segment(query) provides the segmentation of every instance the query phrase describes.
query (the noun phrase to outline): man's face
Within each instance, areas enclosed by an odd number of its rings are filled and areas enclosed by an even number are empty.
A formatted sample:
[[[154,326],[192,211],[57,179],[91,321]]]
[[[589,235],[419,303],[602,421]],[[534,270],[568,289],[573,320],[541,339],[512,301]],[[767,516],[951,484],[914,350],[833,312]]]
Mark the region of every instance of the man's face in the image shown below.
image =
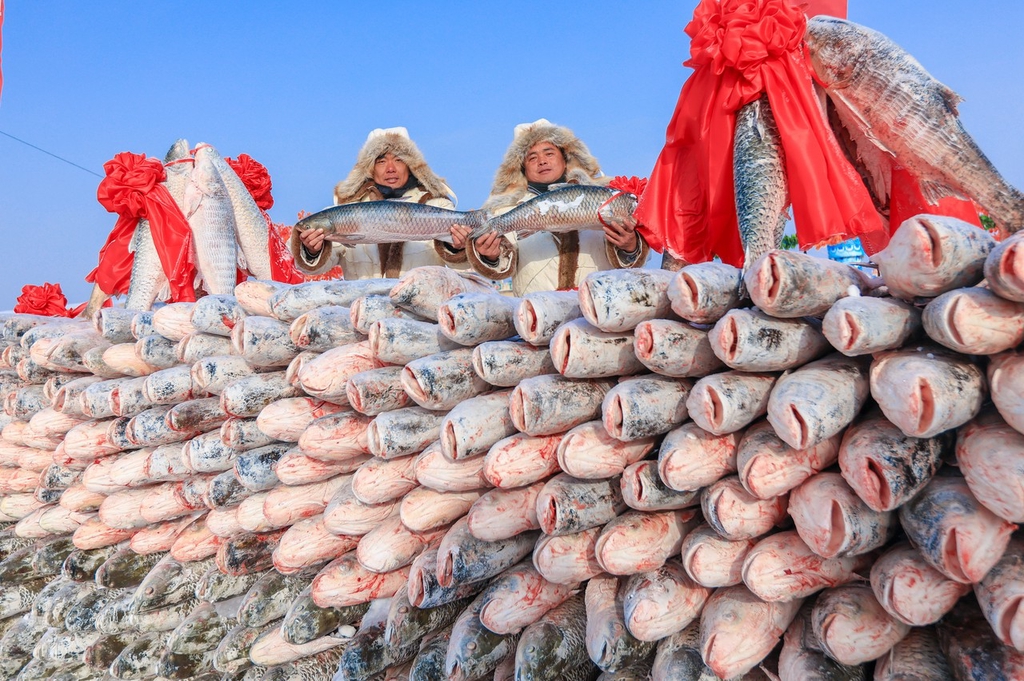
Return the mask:
[[[384,155],[376,159],[373,172],[373,179],[375,183],[393,188],[398,188],[404,186],[409,178],[409,169],[405,162],[398,158],[391,152],[386,152]]]
[[[565,171],[566,167],[565,159],[561,150],[550,142],[542,141],[532,146],[527,153],[524,165],[524,172],[528,181],[545,184],[549,184],[561,178]]]

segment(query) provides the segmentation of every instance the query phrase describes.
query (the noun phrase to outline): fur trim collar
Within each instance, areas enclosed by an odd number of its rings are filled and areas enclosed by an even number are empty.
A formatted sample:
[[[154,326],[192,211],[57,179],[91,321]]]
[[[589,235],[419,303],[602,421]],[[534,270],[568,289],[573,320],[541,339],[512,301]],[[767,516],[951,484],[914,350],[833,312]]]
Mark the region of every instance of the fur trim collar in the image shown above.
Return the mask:
[[[436,197],[451,197],[454,201],[455,195],[446,182],[432,171],[417,146],[409,137],[405,127],[372,130],[359,152],[354,167],[347,177],[336,185],[334,195],[336,204],[350,202],[355,195],[361,192],[369,179],[372,183],[373,166],[377,158],[390,151],[406,163],[411,174],[419,180],[419,185],[427,192]]]
[[[525,158],[530,148],[539,142],[548,141],[562,150],[566,158],[566,181],[582,184],[601,184],[602,173],[598,162],[583,142],[568,128],[552,124],[544,118],[531,123],[516,126],[513,139],[496,174],[489,197],[482,208],[489,211],[518,204],[529,190],[523,168]]]

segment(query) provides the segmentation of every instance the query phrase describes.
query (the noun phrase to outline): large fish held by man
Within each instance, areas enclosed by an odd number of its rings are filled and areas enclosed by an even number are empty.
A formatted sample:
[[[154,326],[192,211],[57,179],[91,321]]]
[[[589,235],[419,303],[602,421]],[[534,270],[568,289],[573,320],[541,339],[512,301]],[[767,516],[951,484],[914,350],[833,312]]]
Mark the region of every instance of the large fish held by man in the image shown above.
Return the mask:
[[[483,224],[485,214],[481,211],[456,211],[430,205],[395,201],[371,201],[333,206],[304,217],[294,227],[299,232],[312,229],[322,229],[327,240],[347,244],[390,243],[434,239],[451,242],[450,228],[456,224],[477,228]]]

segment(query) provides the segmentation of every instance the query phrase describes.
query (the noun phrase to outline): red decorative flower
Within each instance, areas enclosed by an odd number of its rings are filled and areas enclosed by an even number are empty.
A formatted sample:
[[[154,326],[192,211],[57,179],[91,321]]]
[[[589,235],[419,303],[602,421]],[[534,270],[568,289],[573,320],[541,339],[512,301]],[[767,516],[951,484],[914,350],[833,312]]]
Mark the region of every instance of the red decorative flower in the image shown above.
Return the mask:
[[[27,285],[22,288],[22,293],[18,298],[14,309],[14,313],[69,317],[71,311],[67,309],[67,300],[61,289],[60,284],[45,283],[41,286],[33,285]]]
[[[110,212],[130,217],[147,217],[146,196],[158,185],[165,180],[166,176],[163,164],[156,158],[148,158],[143,154],[136,154],[129,152],[121,152],[103,165],[107,176],[100,182],[97,192],[98,201]]]
[[[642,196],[646,188],[648,182],[648,178],[640,178],[636,176],[627,177],[623,176],[616,176],[608,185],[610,188],[617,189],[621,191],[633,194],[638,198]]]
[[[264,210],[268,210],[274,205],[274,200],[271,194],[272,184],[268,170],[262,164],[243,153],[235,159],[229,157],[225,159],[242,181],[253,197],[258,207]]]
[[[806,15],[788,0],[701,0],[685,30],[691,37],[691,59],[684,64],[691,67],[708,66],[717,76],[732,71],[738,81],[725,105],[734,110],[757,96],[765,88],[760,68],[765,62],[776,59],[787,53],[798,50],[806,29]]]

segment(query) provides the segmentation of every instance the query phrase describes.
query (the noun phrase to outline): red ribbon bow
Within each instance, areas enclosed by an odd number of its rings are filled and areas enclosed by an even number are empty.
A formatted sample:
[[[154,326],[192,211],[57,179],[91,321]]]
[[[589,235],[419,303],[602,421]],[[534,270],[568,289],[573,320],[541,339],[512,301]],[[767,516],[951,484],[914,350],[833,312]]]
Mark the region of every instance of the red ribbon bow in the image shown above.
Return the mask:
[[[83,309],[85,304],[72,308],[67,308],[67,300],[59,284],[45,283],[41,286],[31,285],[24,286],[13,311],[17,313],[49,316],[74,317]]]
[[[812,89],[812,73],[802,46],[807,17],[787,0],[701,0],[685,30],[691,38],[691,59],[684,64],[695,69],[684,85],[667,132],[666,141],[636,212],[637,219],[648,227],[650,245],[689,262],[705,262],[718,255],[723,261],[738,266],[743,263],[743,250],[738,231],[733,182],[732,155],[736,110],[766,92],[779,128],[800,248],[809,248],[884,229],[859,175],[843,155],[822,114]]]
[[[96,283],[107,295],[118,295],[128,292],[134,255],[128,251],[139,218],[149,219],[151,232],[161,264],[170,284],[172,302],[196,300],[193,285],[195,267],[191,255],[191,232],[186,219],[163,183],[166,177],[163,164],[157,159],[122,151],[104,165],[106,176],[100,183],[96,193],[99,201],[108,211],[119,214],[118,220],[100,251],[98,266],[86,277],[86,281]]]
[[[260,209],[266,211],[274,205],[274,199],[271,193],[272,187],[271,179],[267,168],[247,154],[241,153],[236,159],[228,157],[224,159],[242,181]]]

